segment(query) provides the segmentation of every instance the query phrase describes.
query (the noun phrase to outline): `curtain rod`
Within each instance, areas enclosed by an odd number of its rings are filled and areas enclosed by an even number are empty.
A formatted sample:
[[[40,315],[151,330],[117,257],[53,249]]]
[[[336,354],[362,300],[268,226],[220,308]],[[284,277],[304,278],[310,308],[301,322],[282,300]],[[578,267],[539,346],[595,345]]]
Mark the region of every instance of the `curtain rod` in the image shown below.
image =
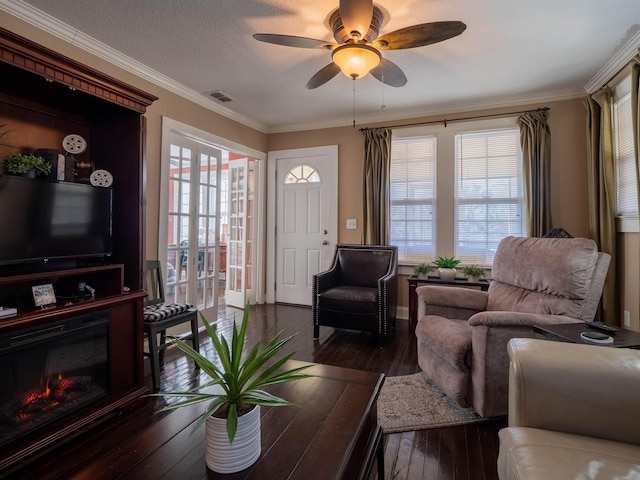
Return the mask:
[[[426,125],[438,124],[442,123],[446,128],[447,123],[451,123],[475,119],[492,118],[504,117],[527,113],[549,111],[551,107],[542,107],[536,109],[512,112],[497,114],[492,114],[472,116],[452,119],[448,120],[446,119],[412,123],[392,125],[380,127],[367,127],[358,129],[362,132],[369,130],[373,130],[379,128],[401,128]]]

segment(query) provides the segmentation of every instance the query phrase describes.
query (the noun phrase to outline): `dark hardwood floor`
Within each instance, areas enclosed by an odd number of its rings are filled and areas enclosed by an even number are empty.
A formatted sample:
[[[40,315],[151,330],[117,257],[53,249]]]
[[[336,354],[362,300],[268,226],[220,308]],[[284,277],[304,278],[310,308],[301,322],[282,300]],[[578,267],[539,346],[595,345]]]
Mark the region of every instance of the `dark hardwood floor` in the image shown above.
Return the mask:
[[[369,334],[321,327],[319,340],[312,339],[311,309],[286,305],[261,305],[252,307],[248,342],[252,343],[260,337],[270,337],[279,332],[285,335],[295,334],[286,351],[295,351],[294,359],[384,373],[388,376],[404,375],[418,372],[415,336],[408,331],[406,321],[399,321],[397,330],[393,333],[385,349],[379,349],[375,338]],[[143,456],[145,439],[153,437],[155,429],[167,414],[159,410],[168,403],[165,398],[145,397],[119,415],[109,419],[55,450],[32,460],[28,466],[11,474],[9,478],[49,480],[99,478],[91,472],[102,472],[101,478],[136,478],[128,471],[133,459]],[[507,423],[504,419],[463,426],[384,435],[385,461],[385,480],[406,480],[420,479],[441,480],[456,479],[475,480],[497,480],[496,465],[498,446],[497,431]],[[168,349],[165,356],[165,363],[161,371],[161,391],[185,390],[201,381],[200,374],[190,362],[173,349]],[[216,328],[223,333],[231,330],[229,318],[235,315],[241,320],[242,311],[222,306]],[[201,335],[201,352],[212,351],[212,344],[207,335]],[[147,359],[145,367],[147,384],[152,385]],[[370,480],[376,478],[374,466]],[[103,476],[105,471],[111,472],[108,477]],[[190,480],[181,476],[180,480]]]

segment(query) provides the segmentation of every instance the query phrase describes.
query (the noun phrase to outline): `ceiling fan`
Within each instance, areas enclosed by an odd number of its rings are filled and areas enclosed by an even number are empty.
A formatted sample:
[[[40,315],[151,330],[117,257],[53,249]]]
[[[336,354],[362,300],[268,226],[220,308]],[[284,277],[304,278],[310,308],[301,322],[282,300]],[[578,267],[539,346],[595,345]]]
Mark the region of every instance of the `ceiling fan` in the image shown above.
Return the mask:
[[[443,21],[419,24],[403,28],[378,37],[379,28],[384,16],[382,10],[373,4],[373,0],[340,0],[339,8],[331,14],[329,21],[336,43],[304,37],[290,35],[258,33],[253,35],[256,40],[274,44],[299,48],[332,50],[332,62],[321,69],[307,82],[306,88],[311,89],[319,87],[330,80],[341,71],[354,80],[369,73],[378,80],[393,87],[401,87],[407,83],[407,78],[401,68],[381,55],[380,51],[413,48],[436,43],[459,35],[466,29],[466,25],[459,21]]]

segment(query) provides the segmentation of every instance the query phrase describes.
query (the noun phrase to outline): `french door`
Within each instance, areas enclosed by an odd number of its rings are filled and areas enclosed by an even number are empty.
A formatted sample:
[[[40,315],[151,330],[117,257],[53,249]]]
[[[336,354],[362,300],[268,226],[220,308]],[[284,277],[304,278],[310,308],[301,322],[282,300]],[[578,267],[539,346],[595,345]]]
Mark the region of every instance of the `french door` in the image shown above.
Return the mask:
[[[219,280],[219,231],[220,179],[222,152],[215,147],[175,132],[170,132],[169,165],[163,172],[168,175],[167,183],[162,182],[169,187],[165,196],[167,203],[167,288],[165,293],[168,301],[187,302],[195,306],[211,321],[217,319]]]
[[[241,308],[248,302],[252,289],[253,270],[254,262],[253,234],[254,220],[254,168],[254,162],[249,163],[249,158],[230,160],[228,164],[228,227],[225,300],[227,305]]]

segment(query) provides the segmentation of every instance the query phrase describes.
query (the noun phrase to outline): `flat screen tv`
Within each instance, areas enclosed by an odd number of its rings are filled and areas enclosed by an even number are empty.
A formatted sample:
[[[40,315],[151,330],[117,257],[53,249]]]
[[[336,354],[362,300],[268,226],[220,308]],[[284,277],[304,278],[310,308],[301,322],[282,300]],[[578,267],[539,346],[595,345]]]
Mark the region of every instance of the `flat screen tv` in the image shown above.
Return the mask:
[[[65,259],[75,259],[95,257],[105,257],[112,254],[112,189],[82,184],[33,180],[20,177],[2,176],[0,180],[0,265],[7,265],[34,262],[47,262]]]

